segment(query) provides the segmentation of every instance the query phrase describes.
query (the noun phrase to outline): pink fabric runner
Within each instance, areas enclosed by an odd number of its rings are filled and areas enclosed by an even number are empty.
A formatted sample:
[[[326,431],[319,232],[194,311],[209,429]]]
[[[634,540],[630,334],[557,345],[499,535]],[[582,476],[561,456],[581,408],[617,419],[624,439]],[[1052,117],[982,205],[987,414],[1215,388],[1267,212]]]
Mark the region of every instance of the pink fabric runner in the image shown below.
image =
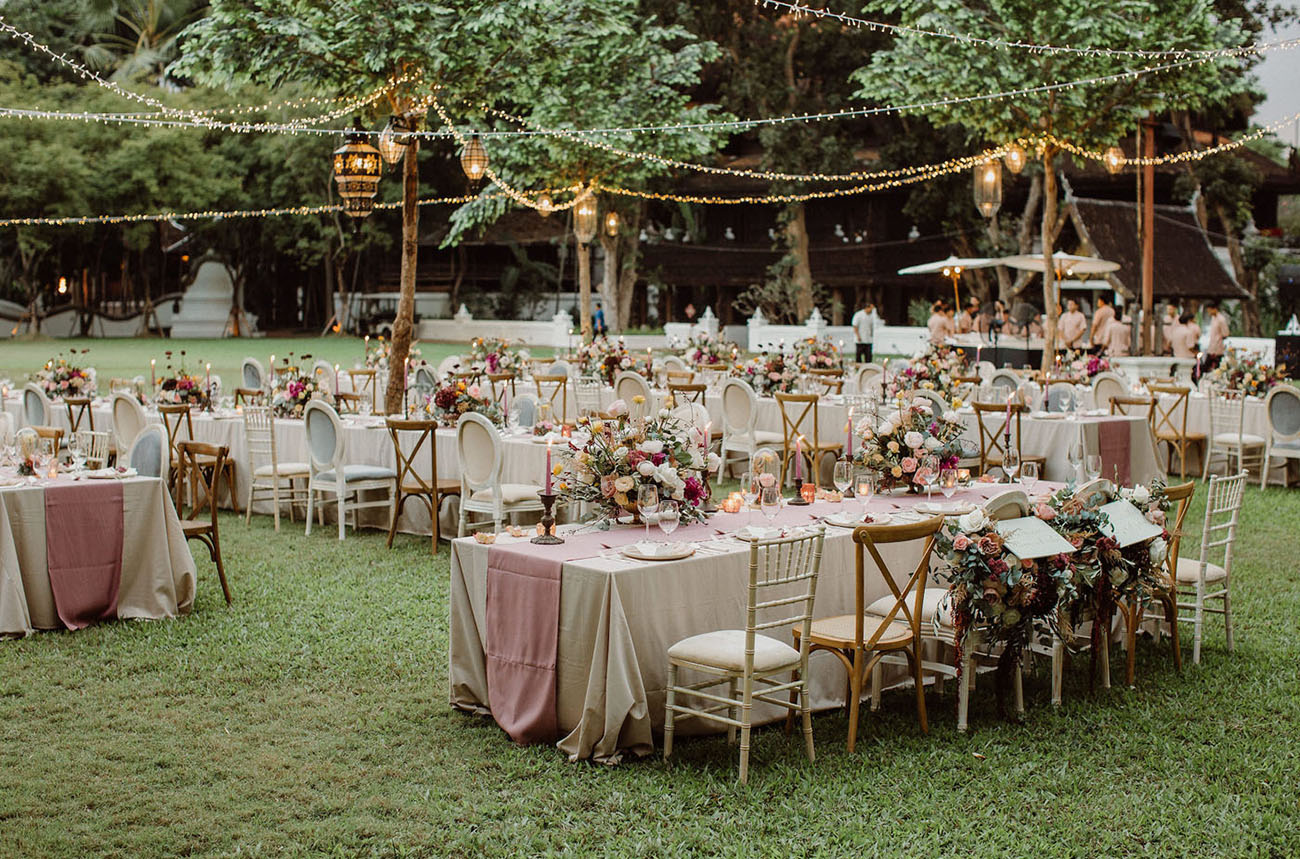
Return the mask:
[[[1119,485],[1128,486],[1130,482],[1132,421],[1122,418],[1117,419],[1102,419],[1098,421],[1098,450],[1102,458],[1103,470],[1101,476],[1114,481]]]
[[[604,550],[630,545],[646,538],[644,525],[567,536],[563,545],[539,545],[526,542],[495,544],[489,548],[486,589],[485,653],[488,705],[495,720],[516,743],[554,742],[560,738],[556,713],[556,673],[562,568],[566,561],[595,557]],[[715,514],[708,522],[679,528],[671,538],[675,543],[702,540],[752,524],[759,527],[804,525],[829,514],[862,509],[851,499],[843,505],[823,501],[809,506],[786,506],[772,523],[759,513]],[[952,500],[979,504],[1010,487],[1003,484],[979,484],[955,494]],[[911,507],[926,496],[883,496],[874,497],[867,509],[882,513]],[[1040,481],[1038,492],[1050,492],[1061,485]],[[650,530],[652,539],[669,540],[654,526]],[[935,503],[946,501],[939,492],[934,494]]]
[[[47,567],[56,609],[60,620],[71,630],[81,629],[96,621],[115,618],[121,574],[123,539],[123,486],[116,480],[96,483],[52,484],[45,487]]]

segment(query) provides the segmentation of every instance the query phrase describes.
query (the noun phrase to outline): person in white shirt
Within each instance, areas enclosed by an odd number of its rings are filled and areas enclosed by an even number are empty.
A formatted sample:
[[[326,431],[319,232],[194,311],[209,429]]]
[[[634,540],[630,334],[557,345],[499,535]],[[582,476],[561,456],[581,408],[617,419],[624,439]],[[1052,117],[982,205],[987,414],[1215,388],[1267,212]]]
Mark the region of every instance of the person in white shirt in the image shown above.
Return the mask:
[[[873,360],[874,329],[881,322],[873,303],[867,303],[863,308],[858,310],[851,319],[851,325],[855,332],[856,346],[856,362],[861,363],[867,363]]]

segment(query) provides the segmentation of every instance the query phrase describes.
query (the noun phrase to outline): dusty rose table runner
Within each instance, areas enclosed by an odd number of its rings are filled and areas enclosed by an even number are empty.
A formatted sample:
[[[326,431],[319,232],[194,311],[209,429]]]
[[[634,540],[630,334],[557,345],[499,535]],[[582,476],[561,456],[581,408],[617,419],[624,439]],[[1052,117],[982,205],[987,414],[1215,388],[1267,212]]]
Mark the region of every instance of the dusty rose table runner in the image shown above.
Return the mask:
[[[99,620],[115,618],[122,567],[123,532],[123,487],[118,481],[88,482],[65,484],[56,483],[45,487],[46,537],[48,574],[58,616],[70,630],[81,629]]]
[[[1098,436],[1098,450],[1101,456],[1103,465],[1102,476],[1113,480],[1122,486],[1130,484],[1132,439],[1132,424],[1129,420],[1100,418],[1096,421]]]

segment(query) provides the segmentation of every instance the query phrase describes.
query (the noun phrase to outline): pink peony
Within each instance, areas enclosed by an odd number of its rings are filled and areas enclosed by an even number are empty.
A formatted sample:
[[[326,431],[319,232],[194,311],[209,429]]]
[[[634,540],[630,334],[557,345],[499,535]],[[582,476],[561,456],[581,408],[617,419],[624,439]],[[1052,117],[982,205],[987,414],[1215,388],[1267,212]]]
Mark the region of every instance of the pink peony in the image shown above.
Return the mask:
[[[959,534],[954,538],[953,545],[954,550],[961,552],[967,550],[971,545],[972,541],[964,534]]]
[[[917,459],[909,456],[902,459],[900,465],[904,472],[910,473],[916,471],[918,464]]]
[[[1039,503],[1035,509],[1035,513],[1036,517],[1044,521],[1051,521],[1056,518],[1056,514],[1055,510],[1045,503]]]
[[[608,498],[612,497],[615,493],[614,483],[616,478],[612,475],[606,475],[601,477],[600,485],[601,489],[601,493],[603,497]]]

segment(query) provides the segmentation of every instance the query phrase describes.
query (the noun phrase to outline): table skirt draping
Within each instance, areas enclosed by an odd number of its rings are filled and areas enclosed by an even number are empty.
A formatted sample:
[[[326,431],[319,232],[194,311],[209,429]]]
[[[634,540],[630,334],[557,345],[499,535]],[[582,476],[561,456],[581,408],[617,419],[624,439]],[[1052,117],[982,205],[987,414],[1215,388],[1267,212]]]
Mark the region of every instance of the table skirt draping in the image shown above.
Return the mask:
[[[155,478],[123,478],[121,574],[118,588],[116,617],[126,619],[161,619],[187,615],[192,608],[196,584],[195,564],[163,481]],[[63,629],[57,612],[48,569],[45,498],[42,485],[0,489],[0,635],[26,635],[37,629]]]
[[[749,548],[735,544],[724,554],[698,554],[678,562],[638,563],[619,557],[570,560],[563,564],[558,625],[556,681],[556,720],[560,736],[557,746],[574,760],[618,761],[624,754],[645,755],[653,751],[652,732],[662,729],[669,645],[688,636],[719,629],[744,628]],[[492,712],[486,666],[488,547],[467,538],[452,542],[449,647],[449,698],[455,708],[481,714]],[[851,530],[828,526],[815,607],[817,617],[852,612],[854,601],[854,555]],[[810,661],[812,707],[821,711],[844,703],[845,671],[835,656],[819,652]],[[882,555],[893,570],[910,572],[919,558],[920,543],[881,546]],[[866,588],[870,601],[889,594],[887,584],[868,562]],[[978,503],[1008,486],[979,485],[956,496]],[[729,530],[745,524],[748,514],[717,514],[709,526]],[[754,709],[755,724],[767,723],[785,715],[778,707],[759,704]],[[840,508],[835,504],[820,502],[806,509],[808,522]],[[687,733],[712,732],[717,727],[688,718],[679,730]],[[895,503],[909,504],[910,499],[884,497],[873,500],[871,509],[890,511]],[[898,682],[904,673],[891,667],[890,682]]]

